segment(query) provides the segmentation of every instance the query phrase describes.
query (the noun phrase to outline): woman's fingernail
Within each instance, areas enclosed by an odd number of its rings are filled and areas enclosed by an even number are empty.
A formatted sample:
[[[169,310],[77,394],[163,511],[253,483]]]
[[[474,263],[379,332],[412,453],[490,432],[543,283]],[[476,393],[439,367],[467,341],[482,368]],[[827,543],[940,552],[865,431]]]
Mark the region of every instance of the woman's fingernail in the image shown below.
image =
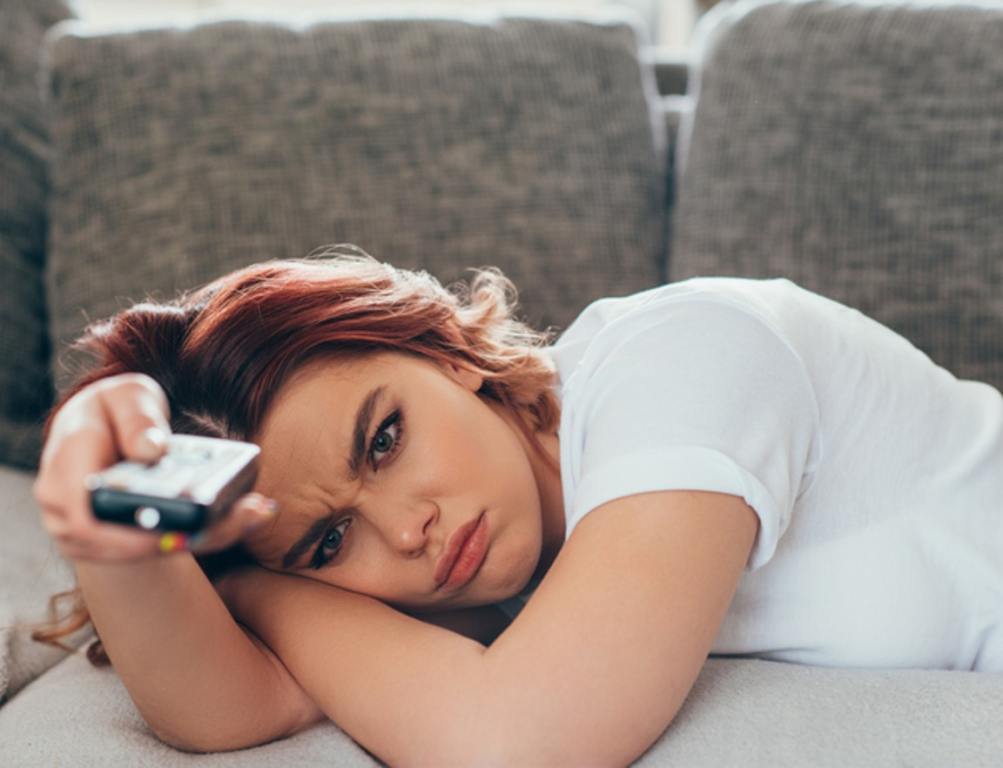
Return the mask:
[[[155,427],[150,427],[141,434],[140,441],[143,450],[149,453],[154,453],[159,454],[167,444],[167,437],[162,429]]]
[[[188,538],[184,533],[170,532],[161,535],[159,539],[159,548],[162,553],[169,553],[186,549]]]
[[[277,512],[277,503],[273,500],[267,499],[255,508],[254,515],[245,526],[245,532],[250,532],[259,528],[265,524],[275,519]]]

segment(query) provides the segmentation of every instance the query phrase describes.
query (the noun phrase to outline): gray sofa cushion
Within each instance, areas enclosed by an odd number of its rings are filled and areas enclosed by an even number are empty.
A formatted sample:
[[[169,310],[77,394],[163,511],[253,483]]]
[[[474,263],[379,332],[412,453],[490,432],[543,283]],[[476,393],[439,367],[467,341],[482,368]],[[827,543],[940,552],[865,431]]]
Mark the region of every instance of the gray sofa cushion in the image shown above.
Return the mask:
[[[88,36],[83,26],[65,26],[49,41],[55,146],[48,283],[55,354],[91,320],[105,317],[150,292],[162,299],[252,261],[303,256],[319,245],[349,241],[392,265],[427,269],[445,283],[467,276],[467,267],[497,265],[516,282],[526,318],[536,326],[565,326],[588,301],[601,295],[629,292],[659,283],[663,258],[664,196],[660,130],[649,105],[656,98],[653,73],[638,62],[638,29],[628,20],[477,17],[466,19],[380,19],[331,22],[296,28],[261,22],[224,21],[190,28]],[[55,382],[61,391],[72,373],[59,365]]]
[[[0,461],[25,468],[36,466],[40,452],[40,420],[52,397],[43,280],[46,219],[47,169],[50,151],[47,118],[38,84],[40,46],[44,31],[50,25],[69,16],[69,11],[60,0],[0,0],[0,276],[0,402]]]
[[[30,685],[0,711],[0,740],[5,768],[68,765],[78,768],[133,768],[137,766],[156,766],[167,768],[194,765],[212,767],[239,766],[335,766],[347,768],[368,768],[381,764],[332,722],[321,723],[292,737],[248,750],[196,755],[178,751],[159,741],[142,718],[117,674],[110,667],[93,668],[82,652],[70,657]]]
[[[17,693],[21,688],[65,657],[64,651],[33,641],[30,636],[34,625],[48,619],[48,599],[52,595],[74,587],[74,575],[71,568],[42,527],[37,505],[31,491],[35,475],[30,472],[0,465],[0,523],[4,527],[0,539],[0,704]],[[67,646],[77,647],[92,637],[93,633],[88,625],[62,640]],[[61,616],[67,613],[68,605],[61,605]]]
[[[691,92],[697,103],[681,127],[677,207],[674,212],[669,275],[674,281],[698,274],[733,274],[755,277],[782,276],[857,308],[901,333],[956,375],[1003,386],[1003,91],[1003,6],[995,4],[793,2],[739,2],[714,8],[697,27]]]
[[[677,718],[635,765],[698,768],[741,766],[748,768],[879,766],[899,765],[920,768],[995,766],[1003,747],[998,726],[1003,716],[998,675],[937,670],[838,670],[751,659],[709,659]],[[336,725],[328,720],[287,739],[247,750],[195,756],[175,751],[156,740],[136,710],[119,678],[108,668],[94,670],[80,653],[43,675],[0,711],[0,744],[4,744],[4,765],[13,768],[71,764],[83,768],[131,768],[138,765],[177,766],[271,766],[310,765],[369,766],[381,764]]]

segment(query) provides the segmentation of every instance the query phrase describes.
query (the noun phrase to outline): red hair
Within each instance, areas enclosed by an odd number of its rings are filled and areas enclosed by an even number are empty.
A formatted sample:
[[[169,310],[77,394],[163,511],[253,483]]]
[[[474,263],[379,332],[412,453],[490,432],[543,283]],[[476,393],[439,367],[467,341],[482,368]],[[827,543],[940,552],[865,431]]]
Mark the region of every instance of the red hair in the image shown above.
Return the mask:
[[[494,267],[476,269],[469,289],[462,281],[446,288],[425,271],[408,271],[380,262],[357,247],[345,244],[323,248],[302,259],[272,260],[238,269],[168,302],[139,302],[110,318],[90,324],[71,347],[97,357],[97,365],[79,374],[48,413],[42,432],[45,441],[58,410],[73,395],[95,381],[125,372],[143,372],[158,382],[168,396],[172,432],[253,441],[272,401],[285,381],[304,364],[320,357],[353,357],[373,351],[395,351],[463,367],[484,376],[479,395],[502,404],[516,415],[517,425],[547,464],[558,469],[534,433],[556,431],[560,412],[554,365],[542,349],[553,341],[553,330],[538,332],[514,317],[518,293],[510,280]],[[51,622],[31,634],[34,640],[71,650],[58,640],[85,625],[90,617],[78,588],[50,597]],[[239,545],[229,550],[196,557],[209,579],[238,564],[251,562],[250,555]],[[87,651],[95,666],[109,663],[98,638]],[[72,613],[60,621],[55,619],[57,600],[73,598]]]

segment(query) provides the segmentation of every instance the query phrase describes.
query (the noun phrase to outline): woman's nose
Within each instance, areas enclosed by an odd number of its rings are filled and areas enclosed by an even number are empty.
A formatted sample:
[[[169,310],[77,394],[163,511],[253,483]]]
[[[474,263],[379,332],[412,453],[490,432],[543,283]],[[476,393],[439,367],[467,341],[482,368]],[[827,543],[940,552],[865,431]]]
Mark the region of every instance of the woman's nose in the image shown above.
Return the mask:
[[[416,556],[424,550],[438,514],[438,508],[430,502],[425,502],[399,510],[396,521],[390,521],[391,529],[392,543],[399,551],[408,556]]]

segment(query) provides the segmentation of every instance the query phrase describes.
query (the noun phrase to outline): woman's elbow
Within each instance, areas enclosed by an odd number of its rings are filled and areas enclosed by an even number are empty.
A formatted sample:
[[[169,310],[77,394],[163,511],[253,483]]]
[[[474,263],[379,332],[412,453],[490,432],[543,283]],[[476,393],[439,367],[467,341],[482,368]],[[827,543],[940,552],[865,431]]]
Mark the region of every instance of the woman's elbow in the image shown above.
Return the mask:
[[[178,751],[192,753],[199,753],[211,751],[207,749],[202,749],[191,740],[180,736],[168,730],[162,728],[154,727],[151,724],[150,729],[155,737],[162,743]]]
[[[316,724],[327,720],[325,713],[310,700],[303,696],[297,699],[294,704],[286,707],[284,716],[255,721],[251,717],[231,719],[229,728],[225,719],[215,723],[204,723],[205,727],[194,730],[189,722],[188,727],[174,727],[160,723],[155,724],[146,718],[147,726],[160,741],[179,751],[193,753],[227,752],[258,746],[290,737]]]
[[[307,726],[305,724],[300,727],[289,728],[280,733],[250,733],[230,734],[217,730],[195,734],[182,735],[167,729],[150,727],[154,734],[160,741],[178,751],[198,754],[234,751],[259,746],[290,737]]]
[[[578,767],[583,766],[629,766],[641,757],[658,739],[671,723],[667,723],[657,733],[639,728],[627,732],[603,733],[601,727],[590,733],[580,728],[580,724],[570,720],[547,723],[540,721],[529,723],[523,718],[519,718],[521,724],[503,722],[504,718],[498,718],[480,730],[480,737],[476,744],[468,739],[465,745],[453,750],[439,765],[475,765],[486,768],[505,768],[518,765],[537,765]]]
[[[475,764],[479,766],[505,768],[516,765],[545,765],[555,767],[579,768],[583,766],[603,766],[607,768],[615,768],[632,765],[651,745],[638,748],[634,743],[625,748],[619,745],[605,745],[601,748],[593,749],[583,748],[576,744],[559,745],[552,743],[521,743],[517,738],[513,738],[506,744],[487,749],[481,754],[468,757],[466,761],[456,761],[450,764],[459,766]]]

